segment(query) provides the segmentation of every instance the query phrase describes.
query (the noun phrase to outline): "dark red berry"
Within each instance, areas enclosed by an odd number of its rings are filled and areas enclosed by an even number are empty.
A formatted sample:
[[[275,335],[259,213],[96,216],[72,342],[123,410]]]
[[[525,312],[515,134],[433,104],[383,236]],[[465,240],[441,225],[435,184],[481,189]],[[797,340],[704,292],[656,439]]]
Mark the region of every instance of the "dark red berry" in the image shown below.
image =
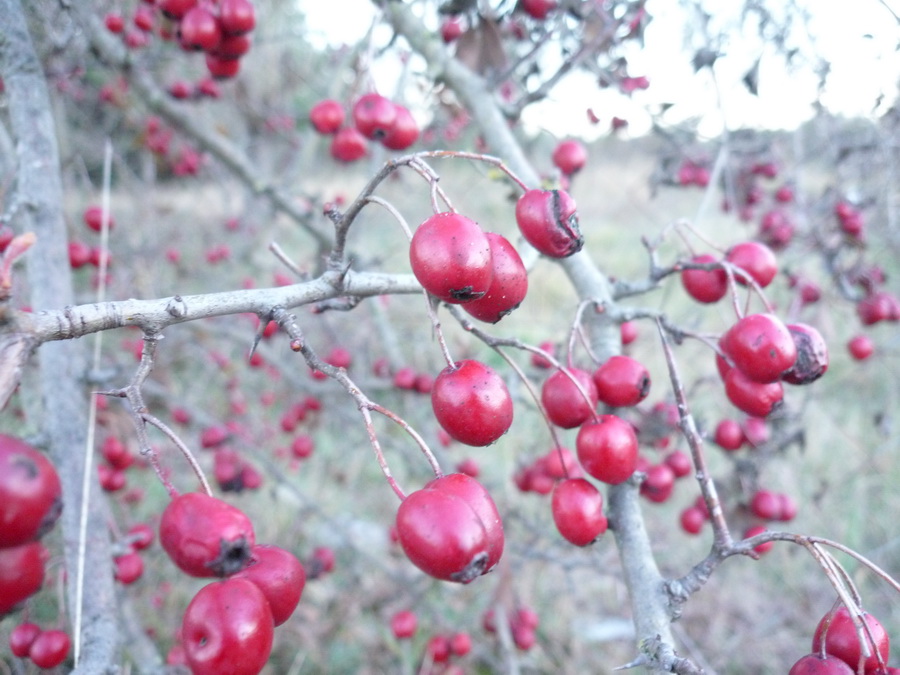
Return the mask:
[[[712,270],[686,269],[681,272],[681,283],[689,295],[699,302],[709,304],[716,302],[726,295],[728,288],[728,279],[725,270],[720,267]],[[718,259],[708,253],[692,257],[691,263],[700,264],[708,264],[717,263]]]
[[[10,547],[20,545],[40,537],[51,528],[59,517],[62,507],[62,497],[60,480],[53,465],[46,456],[18,438],[0,434],[0,547]]]
[[[636,470],[638,457],[638,442],[633,427],[626,421],[614,415],[601,415],[598,419],[586,422],[579,431],[576,441],[576,447],[578,458],[586,472],[597,479],[610,484],[619,484],[628,479]]]
[[[567,193],[561,190],[529,190],[521,196],[517,202],[515,211],[517,224],[524,238],[542,254],[555,258],[567,257],[581,250],[584,242],[579,226],[575,202]]]
[[[462,308],[475,318],[491,323],[496,323],[517,308],[526,295],[528,287],[528,275],[520,256],[512,244],[504,236],[494,233],[486,233],[490,245],[491,263],[493,274],[491,283],[484,296],[465,303]]]
[[[598,401],[597,388],[588,372],[577,368],[561,369],[549,376],[542,386],[541,395],[541,402],[551,423],[566,429],[577,427],[584,423],[594,414]]]
[[[651,382],[647,369],[638,361],[628,356],[614,355],[593,372],[592,378],[596,386],[599,400],[609,406],[618,407],[634,406],[645,398],[649,393]]]
[[[808,324],[788,324],[787,327],[795,344],[797,352],[797,359],[793,366],[783,374],[782,380],[791,384],[800,385],[808,384],[820,378],[828,370],[829,360],[827,346],[819,331]]]
[[[501,376],[489,366],[474,360],[463,360],[443,370],[435,380],[431,394],[433,410],[438,421],[451,437],[460,442],[475,446],[484,446],[493,443],[510,428],[513,418],[513,408],[511,396]]]
[[[558,483],[553,491],[552,502],[552,515],[557,529],[566,540],[578,546],[587,546],[607,530],[607,520],[602,511],[603,502],[602,495],[593,484],[582,478],[571,478]]]

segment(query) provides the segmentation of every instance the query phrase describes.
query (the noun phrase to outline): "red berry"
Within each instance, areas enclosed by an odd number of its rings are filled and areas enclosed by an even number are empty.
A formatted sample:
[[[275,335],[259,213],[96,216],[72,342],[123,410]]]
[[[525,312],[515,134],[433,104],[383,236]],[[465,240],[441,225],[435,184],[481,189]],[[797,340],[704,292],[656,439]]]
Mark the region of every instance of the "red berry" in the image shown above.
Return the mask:
[[[468,583],[487,571],[489,541],[482,519],[465,499],[432,486],[421,489],[408,495],[399,507],[396,522],[400,544],[410,561],[426,573],[438,579]]]
[[[110,12],[105,15],[104,22],[108,30],[113,33],[118,34],[122,33],[124,29],[124,20],[121,14]]]
[[[260,672],[268,661],[273,641],[274,629],[272,614],[263,592],[251,581],[239,577],[212,583],[202,588],[189,603],[182,621],[181,632],[186,656],[193,675],[219,675],[226,673],[253,675]]]
[[[768,383],[761,383],[750,380],[739,368],[732,368],[725,377],[725,390],[728,398],[736,407],[749,415],[756,417],[765,417],[781,404],[783,397],[783,388],[780,382]]]
[[[142,557],[136,552],[130,552],[114,558],[114,573],[115,579],[124,585],[132,584],[142,576],[144,567]]]
[[[647,476],[640,486],[640,494],[651,501],[657,503],[662,503],[669,499],[674,488],[675,473],[666,463],[652,465],[646,470]]]
[[[219,45],[222,35],[220,25],[215,16],[203,6],[195,6],[184,15],[179,24],[178,31],[181,45],[186,49],[213,52]]]
[[[725,257],[726,261],[739,268],[755,281],[760,287],[765,288],[774,278],[777,273],[777,261],[773,252],[764,244],[752,241],[737,244],[728,250]],[[747,283],[743,273],[738,273],[734,276],[737,282],[743,285]]]
[[[408,639],[413,637],[417,629],[417,617],[415,613],[409,610],[403,610],[395,613],[390,620],[390,627],[396,639]]]
[[[733,451],[737,450],[743,445],[745,440],[743,431],[740,425],[737,421],[730,419],[724,419],[718,423],[714,433],[714,441],[726,451]]]
[[[154,14],[152,9],[147,7],[138,7],[133,18],[133,22],[136,27],[145,33],[151,31],[152,31],[154,23]]]
[[[392,125],[381,139],[381,143],[388,149],[400,151],[408,148],[414,144],[418,139],[420,133],[418,125],[411,113],[406,107],[398,104],[394,104],[396,113],[394,121]]]
[[[742,536],[746,539],[752,538],[767,531],[767,528],[763,525],[758,525],[747,528]],[[766,553],[772,549],[774,545],[773,540],[756,545],[753,550],[760,554]]]
[[[249,519],[243,512],[221,500],[202,493],[187,493],[172,499],[164,511],[160,523],[160,542],[168,555],[178,567],[191,576],[199,577],[228,576],[243,569],[249,561],[255,540],[254,529]]]
[[[160,10],[168,17],[174,19],[180,19],[192,8],[197,4],[198,0],[158,0],[157,4]]]
[[[427,643],[425,651],[428,656],[433,663],[444,663],[449,660],[451,653],[451,647],[449,639],[446,635],[435,635]]]
[[[511,243],[504,236],[494,233],[486,233],[490,248],[493,275],[491,283],[484,296],[465,303],[462,308],[472,316],[486,322],[495,323],[518,307],[527,294],[528,282],[527,271],[518,253]]]
[[[471,650],[472,645],[471,640],[471,636],[467,633],[460,632],[462,633],[455,633],[450,639],[450,649],[451,653],[457,656],[466,656]]]
[[[707,519],[703,510],[695,506],[690,506],[682,511],[680,517],[680,523],[683,530],[690,534],[697,534],[701,531],[703,526]]]
[[[103,214],[102,208],[98,206],[93,206],[86,208],[83,214],[83,219],[88,228],[97,232],[100,232],[102,228]],[[110,214],[108,217],[108,228],[112,229],[115,224],[114,220]]]
[[[216,58],[226,61],[232,61],[237,60],[249,52],[252,43],[249,37],[244,35],[223,35],[221,40],[216,48],[212,53]]]
[[[593,373],[592,378],[596,386],[599,400],[609,406],[618,407],[634,406],[645,398],[649,393],[651,382],[648,371],[640,362],[628,356],[614,355],[605,362]]]
[[[728,288],[728,280],[726,271],[720,267],[712,270],[686,269],[681,272],[681,283],[689,295],[699,302],[709,304],[716,302],[726,295]],[[714,256],[707,254],[692,257],[691,262],[697,264],[710,264],[719,262]]]
[[[623,346],[630,344],[636,340],[638,336],[637,324],[633,321],[626,321],[620,324],[620,338]]]
[[[874,353],[874,344],[868,336],[864,335],[857,335],[850,339],[847,346],[849,352],[854,359],[860,361],[867,359]]]
[[[594,413],[598,400],[596,385],[588,372],[577,368],[556,371],[544,382],[541,392],[541,402],[551,422],[556,425],[567,429],[579,426],[588,420]],[[579,390],[573,379],[577,381],[584,393]]]
[[[462,21],[457,17],[446,17],[442,23],[440,29],[442,40],[446,43],[450,43],[458,39],[464,32]]]
[[[779,519],[781,512],[781,501],[778,495],[767,490],[757,490],[751,498],[750,509],[753,514],[758,517],[767,520],[775,520]]]
[[[691,472],[693,468],[693,464],[691,458],[684,452],[680,450],[675,450],[665,456],[663,461],[673,472],[676,478],[680,478],[688,476]]]
[[[60,480],[54,467],[47,457],[20,439],[0,434],[0,548],[17,546],[38,538],[51,529],[61,513],[62,497]]]
[[[815,631],[812,643],[812,652],[824,652],[836,657],[848,665],[855,673],[863,655],[862,645],[853,620],[848,609],[844,605],[826,614],[820,621]],[[877,652],[886,664],[890,655],[890,643],[888,634],[878,620],[870,614],[863,612],[861,619],[868,627],[875,642],[873,642],[866,631],[862,631],[871,656],[864,659],[864,667],[866,675],[873,675],[879,671]]]
[[[127,535],[128,542],[135,550],[143,550],[151,546],[154,538],[154,532],[150,525],[146,523],[138,523],[129,528]]]
[[[389,134],[396,120],[397,112],[394,102],[376,93],[364,94],[357,100],[352,109],[352,114],[355,126],[366,138],[380,140]]]
[[[274,625],[278,626],[286,622],[294,612],[301,598],[306,583],[306,574],[301,562],[290,552],[277,546],[267,545],[255,545],[251,550],[249,563],[245,568],[231,577],[246,579],[252,582],[261,590],[267,601],[272,614]]]
[[[784,373],[794,365],[797,359],[797,348],[789,329],[773,314],[754,314],[743,317],[722,336],[719,343],[723,352],[743,374],[755,382],[768,383],[778,381]]]
[[[455,440],[474,446],[485,446],[494,442],[508,430],[513,420],[513,405],[509,392],[501,376],[489,366],[473,360],[464,360],[442,370],[435,380],[431,395],[433,411],[439,423]]]
[[[255,26],[255,12],[252,3],[248,0],[219,0],[219,22],[223,33],[227,35],[241,35],[251,31]]]
[[[565,539],[577,546],[587,546],[607,530],[607,520],[602,511],[603,502],[602,495],[593,484],[582,478],[572,478],[559,482],[554,489],[552,499],[552,515],[557,529]]]
[[[316,131],[321,134],[332,134],[337,132],[341,127],[344,121],[345,115],[343,107],[338,101],[327,99],[314,104],[309,113],[309,119]]]
[[[41,628],[36,624],[28,622],[23,622],[11,630],[9,637],[9,644],[11,652],[17,657],[22,658],[28,657],[30,648],[34,641],[41,632]]]
[[[849,666],[838,658],[827,654],[823,657],[820,653],[814,653],[801,657],[789,670],[788,675],[854,675],[855,671]]]
[[[783,381],[797,385],[803,385],[808,384],[820,378],[828,370],[829,360],[827,346],[824,339],[816,329],[806,324],[788,324],[787,327],[794,342],[797,352],[797,359],[793,366],[784,373],[782,377]]]
[[[240,60],[235,58],[226,58],[209,53],[207,53],[205,59],[207,70],[213,78],[220,79],[229,79],[235,77],[238,73],[240,69]]]
[[[48,551],[38,542],[31,542],[16,546],[0,548],[0,616],[7,614],[22,602],[39,591],[44,581],[45,562],[48,557]]]
[[[417,279],[428,292],[446,302],[458,304],[482,298],[490,287],[493,277],[490,242],[483,230],[473,221],[456,213],[444,212],[430,217],[417,228],[410,243],[409,256],[413,272]]]
[[[46,669],[54,668],[63,663],[69,653],[71,642],[68,634],[60,630],[47,630],[40,633],[31,645],[28,656],[36,666]]]
[[[576,441],[576,449],[579,460],[587,473],[601,481],[611,484],[619,484],[628,479],[634,472],[637,466],[638,452],[638,441],[633,428],[629,423],[614,415],[600,415],[599,419],[586,422],[579,431]]]
[[[515,212],[517,224],[524,238],[537,250],[548,257],[559,258],[567,257],[581,250],[584,240],[579,228],[575,202],[566,191],[558,190],[529,190],[522,195],[517,202]]]
[[[750,446],[756,448],[765,444],[769,439],[771,435],[768,425],[764,419],[751,416],[745,419],[741,427],[744,439]]]
[[[553,164],[565,175],[570,176],[576,173],[583,168],[587,160],[587,152],[583,144],[574,140],[567,140],[559,143],[553,152],[552,157]]]

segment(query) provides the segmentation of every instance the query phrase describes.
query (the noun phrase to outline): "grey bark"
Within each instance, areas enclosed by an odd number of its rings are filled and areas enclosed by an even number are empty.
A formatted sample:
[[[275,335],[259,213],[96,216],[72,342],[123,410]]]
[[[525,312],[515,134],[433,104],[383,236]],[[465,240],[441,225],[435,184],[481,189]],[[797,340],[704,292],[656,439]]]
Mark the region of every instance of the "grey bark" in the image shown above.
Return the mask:
[[[20,204],[13,221],[16,232],[33,231],[38,240],[25,257],[31,307],[56,307],[70,303],[73,297],[62,208],[62,191],[59,162],[50,100],[40,63],[27,29],[23,8],[18,0],[0,0],[3,29],[0,33],[0,70],[8,93],[11,134],[16,150],[17,171],[14,197]],[[86,442],[88,399],[83,380],[85,361],[82,345],[74,340],[45,345],[37,356],[37,377],[42,409],[41,428],[62,482],[64,507],[60,523],[63,531],[65,563],[68,574],[69,617],[74,616],[74,582],[77,565],[84,450]],[[89,510],[85,588],[84,586],[81,660],[74,673],[92,674],[117,672],[118,635],[109,539],[96,478]]]

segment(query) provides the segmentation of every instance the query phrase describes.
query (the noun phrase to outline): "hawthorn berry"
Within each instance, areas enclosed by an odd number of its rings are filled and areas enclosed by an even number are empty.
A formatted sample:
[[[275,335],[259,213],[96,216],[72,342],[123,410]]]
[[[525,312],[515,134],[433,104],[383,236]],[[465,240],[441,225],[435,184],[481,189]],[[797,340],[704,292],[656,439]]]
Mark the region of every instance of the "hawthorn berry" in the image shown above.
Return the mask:
[[[242,35],[251,31],[255,26],[255,13],[254,8],[250,0],[218,0],[218,19],[223,33],[227,35]]]
[[[246,567],[231,577],[236,579],[240,578],[249,580],[261,590],[267,601],[272,614],[274,625],[278,626],[286,622],[294,612],[301,598],[305,586],[306,576],[302,563],[290,552],[274,545],[254,545],[251,550],[249,562]]]
[[[491,286],[493,275],[490,241],[482,229],[472,220],[456,213],[444,212],[430,217],[417,228],[410,243],[409,256],[412,270],[416,278],[428,292],[446,302],[460,304],[483,297]]]
[[[86,226],[93,231],[100,232],[102,228],[103,218],[103,209],[99,206],[89,206],[83,213],[83,220]],[[111,214],[107,216],[108,222],[108,227],[110,230],[114,228],[115,222]]]
[[[486,233],[490,247],[491,265],[493,274],[491,283],[483,296],[465,303],[462,308],[472,316],[485,322],[496,323],[517,308],[526,296],[528,287],[528,275],[521,258],[512,244],[504,236],[494,233]]]
[[[797,362],[797,348],[791,333],[782,321],[772,314],[752,314],[744,317],[732,326],[721,338],[719,344],[722,351],[744,375],[755,382],[766,383],[775,382]]]
[[[420,133],[418,124],[410,112],[406,107],[399,104],[394,104],[396,113],[394,122],[381,139],[382,145],[389,149],[398,151],[407,149],[417,141]]]
[[[0,434],[0,548],[17,546],[38,538],[51,529],[58,518],[62,508],[62,496],[60,480],[54,466],[46,456],[25,442],[15,437]]]
[[[665,463],[651,465],[646,471],[647,476],[640,486],[640,494],[649,500],[655,503],[661,503],[667,501],[673,492],[675,480],[676,476],[672,468]]]
[[[353,104],[352,115],[355,126],[363,136],[369,139],[380,140],[389,134],[397,118],[397,110],[395,104],[385,97],[375,93],[370,93],[362,96]]]
[[[745,439],[743,431],[740,424],[736,421],[731,419],[725,419],[720,421],[716,427],[714,434],[714,441],[726,451],[734,451],[739,449],[744,443]]]
[[[144,568],[142,557],[136,552],[133,551],[114,558],[114,575],[116,580],[124,585],[129,585],[135,582],[142,576]]]
[[[827,654],[823,655],[817,652],[806,655],[793,664],[787,675],[854,675],[855,671],[848,665],[836,657]]]
[[[390,622],[391,631],[396,639],[408,639],[413,637],[416,633],[418,621],[417,616],[413,611],[407,610],[402,610],[397,612],[391,617]]]
[[[582,478],[572,478],[558,482],[553,491],[551,506],[554,522],[561,535],[568,541],[577,546],[586,546],[590,544],[606,531],[608,522],[602,510],[603,502],[602,495],[593,484]]]
[[[214,582],[200,589],[188,605],[182,621],[181,632],[186,656],[193,675],[220,675],[227,672],[233,675],[257,675],[268,661],[273,641],[274,625],[271,610],[264,594],[255,584],[245,578],[230,578]]]
[[[212,53],[218,46],[221,40],[222,34],[219,22],[213,14],[205,6],[197,5],[189,10],[181,19],[178,26],[178,32],[181,45],[187,50],[200,50]]]
[[[255,533],[251,522],[243,512],[221,500],[202,493],[193,492],[180,495],[171,500],[163,512],[159,526],[160,542],[167,554],[180,569],[191,576],[200,577],[228,576],[242,570],[249,562],[255,541]]]
[[[321,134],[335,134],[341,127],[345,118],[344,108],[338,101],[327,99],[318,102],[310,109],[309,118],[311,123],[317,132]]]
[[[731,368],[725,377],[725,391],[729,401],[739,409],[751,416],[763,418],[767,416],[781,404],[783,397],[783,388],[780,382],[762,383],[751,380],[739,368]]]
[[[735,275],[735,280],[742,285],[748,285],[744,273],[753,279],[761,288],[765,288],[774,279],[778,269],[776,257],[769,247],[759,242],[753,241],[738,243],[728,250],[725,257],[726,261],[744,271]]]
[[[45,563],[48,558],[48,551],[38,542],[31,542],[16,546],[0,548],[0,617],[8,613],[25,600],[39,591],[43,584],[45,572]]]
[[[442,428],[455,440],[474,446],[485,446],[494,442],[510,428],[513,418],[512,400],[503,378],[489,366],[474,360],[462,360],[445,369],[436,377],[431,394],[433,411]]]
[[[866,335],[857,335],[850,339],[847,345],[848,350],[850,354],[855,360],[860,361],[867,359],[874,353],[874,344],[870,338]]]
[[[566,191],[558,190],[542,190],[534,189],[526,192],[518,199],[515,210],[516,221],[523,236],[533,247],[543,254],[553,258],[565,258],[578,252],[583,247],[584,241],[579,225],[575,202]]]
[[[198,0],[158,0],[157,5],[162,12],[168,17],[172,19],[180,19],[191,9],[198,4]]]
[[[588,421],[580,428],[576,440],[576,452],[585,471],[598,480],[611,484],[619,484],[628,479],[636,470],[638,458],[638,442],[633,427],[626,421],[614,415],[600,415],[598,419]]]
[[[844,661],[855,673],[859,664],[863,663],[866,675],[874,675],[879,672],[878,657],[876,653],[880,655],[883,662],[887,663],[890,653],[890,641],[887,633],[879,621],[870,614],[863,612],[860,618],[868,627],[868,631],[862,631],[870,656],[864,657],[859,635],[852,617],[848,609],[842,605],[840,607],[827,613],[820,621],[815,630],[812,642],[812,652],[824,652]]]
[[[41,632],[41,628],[36,624],[29,622],[23,622],[11,630],[9,637],[9,642],[10,650],[17,658],[24,658],[28,657],[29,650],[34,641]]]
[[[213,53],[206,53],[205,60],[207,69],[211,76],[216,79],[229,79],[235,77],[238,73],[240,69],[240,60],[236,58],[229,58]]]
[[[554,150],[552,154],[552,159],[553,163],[564,175],[569,176],[573,175],[583,168],[587,160],[587,152],[583,144],[575,140],[567,140],[559,143]],[[538,3],[543,3],[549,9],[556,5],[551,1],[543,0],[537,0]]]
[[[707,304],[715,303],[727,294],[728,288],[728,277],[724,269],[717,268],[712,270],[692,269],[683,269],[680,276],[683,287],[690,296],[699,302]],[[690,262],[697,264],[710,264],[718,262],[717,258],[708,254],[703,254],[692,257]]]
[[[782,376],[782,380],[791,384],[798,385],[808,384],[820,378],[828,370],[829,360],[827,346],[823,337],[815,328],[806,324],[796,323],[798,324],[788,324],[787,328],[796,346],[797,356],[795,363]]]
[[[428,486],[410,494],[402,501],[397,513],[396,524],[400,544],[410,561],[426,573],[438,579],[463,583],[468,583],[488,571],[491,544],[483,519],[466,498],[442,489],[439,478]]]
[[[607,405],[615,407],[626,407],[636,405],[648,395],[651,384],[650,376],[646,368],[639,362],[631,357],[620,355],[614,355],[596,369],[591,377],[596,385],[599,400]]]
[[[567,429],[579,426],[588,420],[594,413],[598,402],[597,388],[589,372],[576,368],[568,368],[554,372],[545,380],[541,392],[541,402],[551,423]]]
[[[70,636],[62,630],[51,629],[39,633],[30,646],[28,656],[35,665],[45,670],[61,665],[68,655],[71,644]]]
[[[698,534],[702,529],[707,518],[703,510],[695,506],[689,506],[682,511],[680,515],[680,524],[683,530],[689,534]]]

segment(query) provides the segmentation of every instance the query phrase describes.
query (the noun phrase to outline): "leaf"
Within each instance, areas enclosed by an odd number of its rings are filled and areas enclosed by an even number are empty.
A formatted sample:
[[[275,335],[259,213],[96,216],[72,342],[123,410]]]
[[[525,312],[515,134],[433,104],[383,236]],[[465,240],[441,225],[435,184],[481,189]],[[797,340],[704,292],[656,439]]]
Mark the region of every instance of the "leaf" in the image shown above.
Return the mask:
[[[507,68],[508,61],[499,29],[494,20],[482,18],[478,24],[466,32],[457,40],[456,55],[459,60],[471,70],[480,74],[501,72]]]

